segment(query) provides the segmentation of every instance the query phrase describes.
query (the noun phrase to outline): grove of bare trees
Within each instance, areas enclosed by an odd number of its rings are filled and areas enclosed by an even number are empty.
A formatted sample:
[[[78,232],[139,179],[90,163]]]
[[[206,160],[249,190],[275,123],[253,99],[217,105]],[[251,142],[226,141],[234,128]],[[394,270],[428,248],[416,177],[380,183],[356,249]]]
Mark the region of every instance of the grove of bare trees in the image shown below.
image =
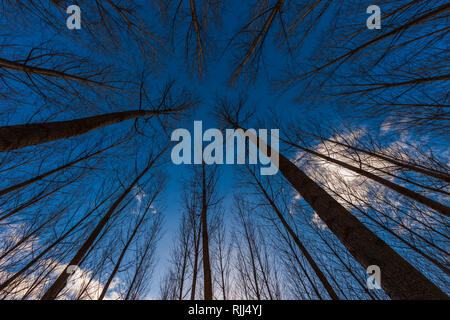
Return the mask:
[[[254,0],[250,1],[182,0],[135,1],[101,0],[84,1],[0,0],[0,216],[0,299],[5,300],[323,300],[448,299],[450,292],[449,249],[450,184],[449,153],[449,69],[450,3],[442,0],[378,0],[382,27],[370,30],[366,25],[368,1],[294,0]],[[173,164],[171,132],[178,128],[190,129],[194,120],[203,122],[204,129],[279,129],[279,148],[249,133],[243,138],[247,161],[252,145],[267,158],[278,156],[277,175],[261,175],[261,164]],[[81,8],[81,29],[69,30],[66,24],[69,4]],[[367,271],[375,265],[380,271],[380,279]]]

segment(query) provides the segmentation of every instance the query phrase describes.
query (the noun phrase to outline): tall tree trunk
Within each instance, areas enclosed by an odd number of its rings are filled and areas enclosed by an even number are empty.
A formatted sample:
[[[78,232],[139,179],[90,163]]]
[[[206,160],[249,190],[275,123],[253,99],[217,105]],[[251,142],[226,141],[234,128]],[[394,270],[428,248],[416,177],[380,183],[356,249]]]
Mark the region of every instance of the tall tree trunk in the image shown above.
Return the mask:
[[[170,109],[166,110],[138,110],[112,113],[72,120],[46,123],[38,123],[0,127],[0,152],[5,152],[53,141],[78,136],[96,129],[128,120],[143,117],[151,117],[156,115],[160,115],[174,113],[181,111],[183,109]]]
[[[286,158],[280,154],[280,170],[283,175],[300,194],[311,206],[328,227],[338,238],[361,265],[366,268],[373,264],[380,267],[382,275],[381,285],[387,294],[394,299],[447,299],[448,297],[434,284],[413,267],[382,240],[373,233],[355,217],[296,166]]]
[[[0,291],[4,289],[9,285],[16,279],[26,272],[30,268],[51,250],[65,239],[76,229],[89,217],[105,202],[111,197],[106,197],[102,202],[89,212],[68,230],[50,245],[41,252],[22,268],[0,285]]]
[[[75,181],[76,180],[71,180],[64,184],[47,193],[45,193],[46,190],[41,191],[40,193],[30,200],[16,208],[11,210],[0,217],[0,221],[7,219],[12,216],[33,205],[37,203],[43,199],[48,197],[56,193],[61,190]]]
[[[425,258],[431,262],[448,275],[450,276],[450,270],[437,260],[431,256],[419,249],[415,244],[408,241],[401,237],[390,228],[362,210],[359,206],[355,205],[346,199],[340,194],[334,191],[330,191],[335,194],[335,196],[352,206],[362,214],[374,223],[397,239],[402,242],[411,249]],[[412,235],[416,237],[425,242],[425,245],[438,250],[445,255],[448,256],[448,252],[428,240],[408,227],[400,223],[385,213],[375,208],[369,203],[365,203],[365,207],[369,208],[378,214],[384,217],[384,219],[392,221]],[[364,200],[357,197],[355,198],[362,201]]]
[[[179,300],[183,300],[183,291],[184,287],[185,277],[187,266],[187,264],[188,252],[187,247],[184,252],[183,259],[183,263],[181,272],[181,276],[179,290],[179,294],[178,298]]]
[[[120,90],[119,88],[108,85],[104,83],[74,75],[73,75],[59,71],[39,67],[31,66],[14,61],[11,61],[6,59],[0,58],[0,67],[3,68],[17,71],[24,72],[28,74],[38,74],[44,76],[63,79],[66,80],[70,80],[84,83],[89,85],[93,85],[97,86],[116,90]]]
[[[52,300],[56,299],[61,290],[64,288],[68,279],[69,275],[67,268],[72,265],[79,265],[80,261],[84,258],[88,250],[90,250],[93,244],[98,236],[107,224],[110,219],[117,208],[125,198],[133,189],[134,187],[139,181],[150,169],[156,160],[159,156],[159,155],[149,162],[149,163],[145,169],[138,175],[113,204],[97,225],[69,263],[52,285],[47,290],[42,297],[41,300]]]
[[[444,13],[450,10],[450,4],[444,4],[431,11],[426,13],[413,19],[402,25],[376,38],[371,40],[341,56],[340,56],[321,66],[313,70],[303,74],[295,77],[288,82],[292,82],[318,72],[332,65],[337,63],[342,60],[345,60],[365,49],[382,41],[398,34],[404,32],[408,29],[416,26],[442,13]]]
[[[351,165],[339,160],[330,157],[309,149],[283,139],[279,139],[284,142],[296,148],[332,163],[336,164],[344,168],[377,182],[390,189],[409,198],[427,206],[432,209],[445,216],[450,217],[450,207],[449,207],[434,200],[424,196],[416,192],[394,183],[365,170],[359,168]]]
[[[118,271],[127,251],[138,231],[151,207],[151,205],[154,201],[159,192],[158,190],[153,196],[145,211],[142,215],[142,216],[138,221],[134,229],[133,230],[120,254],[118,259],[110,275],[107,280],[99,297],[98,296],[98,300],[103,300],[109,287],[111,283]]]
[[[372,151],[367,150],[360,148],[344,143],[331,139],[323,138],[325,137],[315,136],[320,138],[325,141],[333,143],[355,151],[364,153],[370,156],[375,157],[395,165],[402,168],[434,178],[441,180],[445,182],[450,183],[450,175],[446,174],[446,173],[418,166],[407,162],[401,161],[391,157]]]
[[[282,174],[319,216],[353,256],[364,268],[374,265],[379,266],[382,274],[381,288],[393,299],[449,299],[445,293],[410,264],[388,245],[371,231],[293,163],[277,151],[266,145],[266,143],[255,136],[251,136],[251,140],[268,156],[279,154],[279,169]],[[239,128],[237,124],[227,119],[234,127]],[[267,148],[260,148],[263,144]]]
[[[245,66],[256,51],[261,42],[263,42],[272,24],[276,17],[276,15],[280,13],[283,6],[285,0],[278,0],[276,4],[271,8],[269,17],[265,21],[259,33],[252,40],[250,47],[246,52],[245,55],[240,63],[233,73],[232,78],[237,78],[241,71]]]
[[[248,221],[245,220],[244,212],[242,212],[242,208],[239,207],[238,210],[239,215],[242,222],[242,227],[243,225],[245,239],[247,243],[250,257],[252,273],[251,276],[253,277],[254,285],[254,289],[256,296],[256,300],[261,300],[261,290],[259,284],[258,276],[257,271],[255,260],[254,253],[257,249],[252,244],[254,241],[253,236],[254,238],[254,232],[252,235],[249,229]],[[250,284],[251,285],[250,275],[247,274]],[[245,261],[244,264],[245,267]],[[242,256],[243,258],[243,253]]]
[[[195,228],[194,231],[194,242],[195,240],[194,247],[194,256],[193,275],[191,289],[191,300],[195,300],[198,270],[198,266],[199,248],[201,235],[202,227],[202,223],[199,224],[199,229],[197,234],[195,234]],[[194,211],[194,215],[193,219],[195,219],[195,213]]]
[[[44,173],[40,175],[23,182],[7,188],[0,190],[0,196],[2,196],[12,192],[26,187],[36,182],[44,179],[49,176],[73,166],[78,163],[95,156],[101,153],[118,145],[119,144],[115,144],[108,147],[80,158],[70,162],[64,165]]]
[[[250,170],[249,170],[257,184],[257,185],[264,196],[271,206],[273,210],[276,214],[285,229],[289,234],[292,238],[297,246],[305,257],[326,290],[330,296],[334,300],[339,300],[339,298],[335,292],[325,276],[308,251],[292,228],[288,224],[283,215],[265,189],[255,174]]]
[[[208,228],[207,219],[207,215],[208,207],[207,198],[205,165],[203,162],[202,167],[202,210],[201,214],[202,234],[202,249],[203,261],[204,283],[204,300],[212,300],[213,296],[212,287],[212,282],[210,262],[209,249]]]

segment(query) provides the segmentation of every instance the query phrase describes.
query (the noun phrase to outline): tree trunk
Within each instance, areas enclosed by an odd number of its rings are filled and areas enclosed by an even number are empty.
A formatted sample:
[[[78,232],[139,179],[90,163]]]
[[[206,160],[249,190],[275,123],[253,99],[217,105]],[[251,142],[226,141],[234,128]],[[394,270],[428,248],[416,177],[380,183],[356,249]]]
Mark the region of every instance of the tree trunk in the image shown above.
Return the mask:
[[[152,116],[179,112],[182,109],[171,109],[167,110],[140,110],[120,112],[106,114],[73,120],[52,122],[48,123],[38,123],[0,127],[0,152],[5,152],[53,141],[78,136],[96,129],[128,120],[143,117],[152,117]]]
[[[285,157],[280,154],[280,170],[283,175],[300,194],[311,206],[328,227],[338,238],[361,265],[365,268],[375,264],[380,267],[382,274],[381,286],[392,299],[447,299],[448,297],[434,284],[413,267],[382,240],[373,233],[302,171]]]
[[[142,215],[142,216],[137,223],[120,254],[120,255],[110,275],[107,280],[99,297],[98,300],[103,300],[104,297],[111,283],[118,271],[120,267],[122,261],[128,249],[132,242],[140,227],[144,221],[145,217],[146,217],[151,205],[155,199],[159,192],[156,192],[153,197],[145,211]]]
[[[282,174],[319,216],[353,256],[365,269],[374,264],[380,267],[382,275],[381,286],[392,299],[448,299],[447,295],[439,288],[411,265],[381,239],[371,231],[293,163],[279,153],[279,169]],[[251,136],[252,141],[268,156],[269,150],[272,157],[278,152],[267,146],[264,151],[260,146],[267,144],[255,136]],[[233,126],[238,127],[235,123],[229,121]]]
[[[195,240],[194,249],[194,259],[193,272],[193,276],[191,288],[191,300],[195,300],[196,288],[197,279],[198,271],[198,266],[199,248],[199,244],[201,236],[202,223],[199,224],[199,229],[197,234],[195,234],[195,229],[193,230],[194,232],[194,242]],[[195,219],[194,215],[193,219]],[[194,214],[195,215],[195,211]]]
[[[253,172],[251,173],[257,184],[264,196],[271,206],[273,210],[276,214],[285,229],[289,234],[292,238],[297,246],[305,257],[326,290],[330,296],[334,300],[339,300],[339,298],[335,292],[325,276],[308,251],[304,246],[294,231],[289,225],[280,211],[261,183]]]
[[[113,204],[107,212],[99,222],[96,227],[91,233],[87,239],[66,267],[52,285],[47,290],[42,297],[41,300],[52,300],[56,299],[61,290],[64,288],[69,277],[69,273],[67,272],[67,268],[72,265],[79,265],[80,261],[84,258],[87,252],[92,246],[98,236],[110,219],[117,208],[127,195],[132,191],[134,187],[139,181],[149,170],[152,166],[158,157],[158,156],[153,159],[141,173],[135,179],[120,196]]]
[[[366,150],[346,144],[333,140],[319,137],[324,140],[350,149],[356,151],[361,152],[366,154],[380,159],[395,165],[402,168],[438,179],[448,183],[450,183],[450,176],[442,172],[425,168],[419,167],[413,164],[401,161],[395,159],[378,153]]]
[[[342,167],[379,183],[388,188],[413,200],[425,205],[443,215],[450,217],[450,209],[449,207],[434,200],[424,196],[418,193],[396,184],[392,182],[367,171],[351,165],[339,160],[330,157],[285,140],[283,139],[279,139],[286,143],[303,151],[325,160],[332,163],[336,164]]]
[[[23,274],[46,254],[65,239],[89,217],[106,201],[111,197],[107,197],[98,205],[81,219],[67,231],[50,245],[41,252],[22,268],[0,285],[0,292],[12,283],[12,282]]]
[[[44,76],[63,79],[66,80],[70,80],[84,83],[89,85],[93,85],[110,89],[116,90],[120,90],[119,88],[108,85],[104,83],[74,75],[69,74],[59,71],[38,67],[26,65],[18,62],[12,61],[6,59],[0,58],[0,67],[7,69],[23,72],[30,74],[38,74]]]
[[[98,151],[68,163],[64,165],[54,169],[35,177],[23,182],[7,188],[0,190],[0,196],[2,196],[12,192],[26,187],[36,182],[44,179],[49,176],[61,171],[74,165],[85,160],[95,156],[107,150],[117,146],[117,143],[111,146]]]
[[[209,252],[208,227],[207,222],[207,212],[208,208],[206,191],[206,180],[205,165],[203,162],[202,169],[202,210],[201,214],[202,234],[202,250],[203,260],[204,282],[204,300],[212,300],[213,297],[211,272]]]

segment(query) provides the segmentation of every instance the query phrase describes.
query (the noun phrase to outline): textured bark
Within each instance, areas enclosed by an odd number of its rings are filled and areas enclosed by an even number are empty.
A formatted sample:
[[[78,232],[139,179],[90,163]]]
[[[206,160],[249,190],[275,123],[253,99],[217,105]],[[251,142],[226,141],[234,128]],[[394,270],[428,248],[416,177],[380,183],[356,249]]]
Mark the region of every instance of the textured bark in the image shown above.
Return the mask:
[[[333,65],[342,60],[347,59],[365,49],[384,40],[403,32],[404,32],[408,29],[418,25],[442,13],[444,13],[450,10],[450,4],[444,4],[434,10],[415,18],[414,19],[399,27],[366,43],[331,61],[322,66],[304,74],[297,76],[288,82],[292,82],[307,76],[318,72]]]
[[[167,110],[140,110],[112,113],[72,120],[46,123],[39,123],[20,125],[8,126],[0,127],[0,152],[5,152],[53,141],[78,136],[96,129],[128,120],[143,117],[152,117],[152,116],[179,112],[181,109],[171,109]]]

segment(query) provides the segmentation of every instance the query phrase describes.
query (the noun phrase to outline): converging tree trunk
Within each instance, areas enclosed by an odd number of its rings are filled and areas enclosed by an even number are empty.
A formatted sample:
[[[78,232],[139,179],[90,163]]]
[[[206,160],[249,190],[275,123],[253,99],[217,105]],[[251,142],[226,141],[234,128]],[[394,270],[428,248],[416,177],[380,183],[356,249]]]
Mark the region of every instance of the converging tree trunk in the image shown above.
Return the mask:
[[[74,265],[79,265],[81,260],[83,260],[88,250],[90,250],[101,231],[103,230],[115,211],[121,203],[132,190],[139,181],[150,169],[161,154],[161,153],[151,160],[143,171],[137,176],[112,205],[107,212],[98,223],[95,228],[71,260],[51,286],[47,290],[42,297],[41,300],[52,300],[56,299],[58,295],[64,287],[70,275],[67,271],[68,267]]]
[[[107,150],[113,148],[119,144],[115,144],[108,147],[87,155],[70,162],[64,165],[46,172],[23,182],[7,188],[0,190],[0,197],[12,192],[19,190],[28,186],[36,182],[43,180],[49,176],[73,166],[83,161],[102,153]]]
[[[383,279],[380,284],[386,293],[393,299],[448,299],[445,293],[410,264],[381,239],[370,230],[292,162],[255,136],[250,139],[259,147],[260,151],[273,156],[278,153],[279,157],[279,169],[282,174],[312,208],[360,264],[365,268],[375,264],[380,267]],[[235,128],[242,128],[224,111],[223,117]],[[266,148],[261,148],[264,144]]]
[[[334,144],[342,146],[350,149],[355,151],[364,153],[370,156],[375,157],[390,163],[404,169],[418,173],[450,183],[450,175],[434,170],[427,168],[420,167],[414,164],[403,161],[398,160],[388,156],[372,151],[367,150],[360,148],[344,143],[331,139],[320,137],[322,140],[330,142]]]
[[[206,176],[205,169],[205,165],[203,162],[202,167],[202,209],[201,213],[202,235],[202,247],[203,261],[204,283],[204,300],[212,300],[213,296],[212,287],[212,282],[210,261],[209,250],[208,228],[207,217],[208,208],[207,193]]]
[[[300,240],[297,235],[287,222],[282,213],[277,206],[270,195],[269,195],[259,179],[257,177],[254,172],[249,169],[250,174],[252,175],[259,189],[262,193],[267,201],[270,205],[285,229],[289,234],[292,238],[299,249],[305,257],[326,290],[330,296],[334,300],[339,300],[338,296],[317,264],[306,248]]]
[[[351,165],[339,160],[330,157],[288,141],[283,139],[279,139],[284,142],[296,148],[332,163],[336,164],[344,168],[354,172],[368,178],[381,184],[409,198],[425,205],[443,215],[450,217],[450,209],[449,207],[434,200],[424,196],[416,192],[394,183],[379,176],[367,171]]]
[[[143,117],[149,117],[180,112],[183,109],[156,110],[138,110],[112,113],[72,120],[46,123],[39,123],[20,125],[8,126],[0,127],[0,152],[5,152],[53,141],[78,136],[93,130],[132,119]]]
[[[103,300],[108,290],[111,283],[116,275],[127,252],[135,237],[143,223],[147,215],[150,210],[155,199],[161,190],[157,190],[154,194],[150,202],[148,203],[146,208],[142,215],[138,220],[133,230],[127,240],[115,264],[113,269],[108,278],[98,299],[99,300]]]

